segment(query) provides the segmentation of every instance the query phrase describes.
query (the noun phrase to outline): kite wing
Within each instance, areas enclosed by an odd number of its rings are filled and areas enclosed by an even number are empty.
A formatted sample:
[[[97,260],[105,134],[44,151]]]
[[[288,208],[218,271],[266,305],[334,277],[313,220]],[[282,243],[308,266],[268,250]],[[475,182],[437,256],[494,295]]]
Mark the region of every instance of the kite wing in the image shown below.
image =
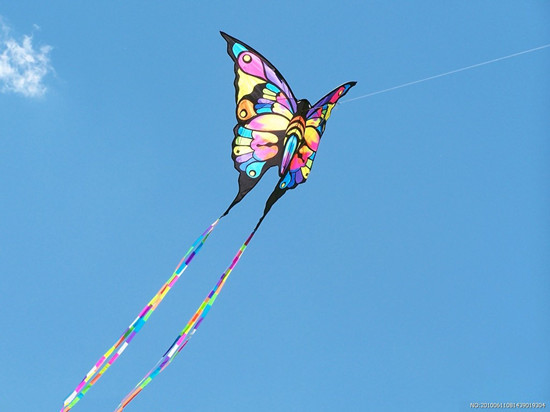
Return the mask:
[[[289,189],[293,189],[307,180],[312,167],[321,137],[324,132],[327,121],[331,114],[333,108],[341,97],[343,97],[357,82],[348,82],[338,87],[329,93],[312,106],[307,112],[305,122],[305,132],[303,138],[294,150],[285,150],[285,152],[293,153],[289,161],[284,163],[288,164],[284,170],[282,170],[281,177],[276,187],[268,199],[264,212],[264,216],[267,214],[275,202]]]
[[[227,42],[227,49],[229,56],[234,60],[235,82],[236,114],[237,124],[234,128],[234,139],[232,145],[232,157],[235,169],[239,172],[239,191],[235,199],[224,215],[254,187],[269,168],[280,164],[283,150],[285,132],[297,108],[297,102],[290,88],[284,78],[272,64],[259,53],[249,46],[221,31],[221,34]]]

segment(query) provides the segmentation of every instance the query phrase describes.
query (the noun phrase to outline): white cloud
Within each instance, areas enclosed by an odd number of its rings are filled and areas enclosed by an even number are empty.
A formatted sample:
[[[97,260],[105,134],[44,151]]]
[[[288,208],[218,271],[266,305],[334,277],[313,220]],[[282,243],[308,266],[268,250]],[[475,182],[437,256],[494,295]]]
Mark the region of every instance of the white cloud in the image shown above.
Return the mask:
[[[52,69],[50,62],[49,54],[52,48],[48,45],[42,46],[38,49],[34,49],[32,43],[32,36],[25,35],[20,43],[10,35],[10,29],[2,20],[0,15],[0,90],[3,92],[12,92],[21,94],[28,97],[38,97],[43,95],[46,91],[46,87],[43,83],[44,78]]]

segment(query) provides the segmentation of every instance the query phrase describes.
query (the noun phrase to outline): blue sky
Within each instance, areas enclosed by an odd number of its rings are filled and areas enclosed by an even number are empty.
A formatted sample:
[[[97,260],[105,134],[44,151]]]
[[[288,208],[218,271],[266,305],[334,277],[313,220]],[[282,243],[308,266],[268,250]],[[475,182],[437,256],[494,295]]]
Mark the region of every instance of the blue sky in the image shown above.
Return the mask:
[[[549,92],[550,48],[340,105],[329,120],[309,182],[280,200],[265,221],[202,327],[174,363],[126,409],[130,411],[467,411],[471,402],[550,402],[550,285]],[[259,49],[281,71],[299,97],[314,101],[344,81],[358,80],[348,99],[550,43],[550,6],[543,1],[418,2],[276,2],[277,6],[256,2],[201,3],[95,2],[86,5],[57,0],[49,2],[5,2],[1,5],[0,94],[0,164],[2,199],[0,203],[0,288],[3,298],[0,411],[56,411],[92,364],[107,349],[164,282],[194,239],[224,210],[237,192],[237,177],[230,156],[234,111],[233,69],[220,29]],[[79,412],[112,410],[169,346],[254,225],[277,178],[270,175],[222,221],[198,257],[121,358],[75,408]]]

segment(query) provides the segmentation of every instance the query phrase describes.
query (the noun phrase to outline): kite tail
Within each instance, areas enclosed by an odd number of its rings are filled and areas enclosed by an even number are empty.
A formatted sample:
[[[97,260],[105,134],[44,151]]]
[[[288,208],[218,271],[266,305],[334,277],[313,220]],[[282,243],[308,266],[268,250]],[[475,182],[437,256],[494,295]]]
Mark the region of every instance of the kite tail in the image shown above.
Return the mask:
[[[263,217],[253,231],[252,231],[235,256],[229,266],[221,276],[217,283],[207,296],[181,332],[160,360],[121,402],[114,412],[121,412],[152,380],[170,364],[178,353],[183,349],[199,327],[210,310],[214,302],[221,291],[231,272],[235,268],[241,257],[257,230]]]
[[[154,311],[177,281],[188,266],[194,257],[200,250],[211,233],[214,229],[221,218],[221,217],[215,221],[200,235],[189,249],[176,268],[171,276],[157,293],[143,309],[136,318],[115,343],[95,364],[75,389],[65,400],[60,412],[68,412],[85,394],[99,379],[104,373],[120,356]]]
[[[249,190],[245,192],[243,192],[239,191],[235,198],[226,210],[221,216],[220,218],[226,216],[234,206],[240,202],[248,192]]]
[[[254,232],[256,232],[267,215],[270,211],[272,207],[286,192],[286,190],[282,190],[277,186],[268,199],[265,206],[263,214],[257,223],[254,229]]]

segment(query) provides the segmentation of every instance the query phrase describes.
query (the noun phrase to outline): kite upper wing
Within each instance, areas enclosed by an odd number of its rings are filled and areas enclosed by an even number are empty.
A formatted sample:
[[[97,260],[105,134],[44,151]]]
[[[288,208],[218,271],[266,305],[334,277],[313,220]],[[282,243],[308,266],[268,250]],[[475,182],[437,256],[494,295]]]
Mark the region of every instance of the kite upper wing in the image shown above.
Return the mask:
[[[227,43],[227,49],[229,56],[234,60],[235,80],[236,116],[237,124],[234,128],[234,137],[232,145],[232,157],[235,167],[239,172],[239,191],[235,199],[224,214],[224,215],[254,187],[268,169],[280,164],[283,150],[285,132],[297,108],[297,102],[290,88],[284,78],[272,64],[259,53],[249,46],[222,32],[221,33]]]

